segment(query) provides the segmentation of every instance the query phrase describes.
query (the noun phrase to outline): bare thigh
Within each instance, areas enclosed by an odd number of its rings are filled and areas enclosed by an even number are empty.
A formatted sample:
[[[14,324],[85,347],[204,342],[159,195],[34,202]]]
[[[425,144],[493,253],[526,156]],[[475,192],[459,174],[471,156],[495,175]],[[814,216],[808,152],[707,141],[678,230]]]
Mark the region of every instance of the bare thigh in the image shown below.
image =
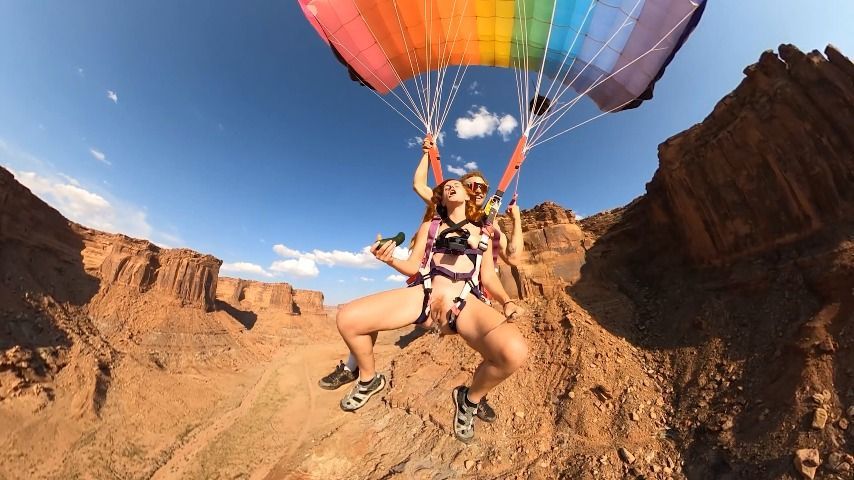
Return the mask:
[[[405,287],[397,289],[373,294],[353,301],[341,307],[338,316],[339,328],[346,328],[356,333],[361,334],[398,329],[415,322],[421,313],[423,301],[423,289],[419,287]]]
[[[458,333],[468,345],[477,351],[486,359],[497,360],[502,354],[504,347],[513,343],[524,342],[524,337],[515,325],[506,321],[504,315],[498,312],[491,307],[476,299],[471,299],[461,313],[457,321]]]

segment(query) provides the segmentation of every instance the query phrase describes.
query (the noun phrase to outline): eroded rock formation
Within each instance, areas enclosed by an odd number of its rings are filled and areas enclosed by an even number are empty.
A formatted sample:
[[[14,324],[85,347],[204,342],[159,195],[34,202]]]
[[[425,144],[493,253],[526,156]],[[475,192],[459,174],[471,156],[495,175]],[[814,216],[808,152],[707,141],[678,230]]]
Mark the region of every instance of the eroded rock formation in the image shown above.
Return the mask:
[[[522,213],[522,223],[524,242],[524,252],[519,267],[500,266],[499,274],[505,288],[511,296],[527,299],[546,296],[553,296],[561,292],[579,278],[585,255],[585,235],[575,221],[573,213],[551,202],[547,202]],[[505,218],[501,218],[501,224],[503,231],[509,231],[511,223]]]
[[[322,292],[306,290],[294,289],[289,283],[270,283],[224,277],[220,277],[217,288],[217,298],[232,305],[243,305],[254,310],[276,310],[283,313],[296,315],[305,314],[320,314],[324,312]]]
[[[781,45],[778,54],[769,51],[762,54],[759,62],[745,69],[746,77],[733,93],[722,99],[705,121],[663,143],[659,148],[660,168],[648,186],[651,218],[657,226],[668,229],[680,238],[687,253],[698,261],[716,263],[773,248],[804,237],[837,220],[850,217],[854,207],[854,89],[852,62],[830,45],[825,50],[827,57],[816,51],[805,54],[791,45]]]

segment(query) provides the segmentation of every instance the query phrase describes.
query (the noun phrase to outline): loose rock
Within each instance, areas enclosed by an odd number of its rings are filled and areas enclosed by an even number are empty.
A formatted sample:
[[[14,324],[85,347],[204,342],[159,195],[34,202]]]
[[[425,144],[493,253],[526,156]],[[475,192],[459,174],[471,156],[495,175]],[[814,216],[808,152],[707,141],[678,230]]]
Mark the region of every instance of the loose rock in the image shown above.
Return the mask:
[[[634,463],[636,459],[633,454],[624,447],[620,447],[618,450],[618,454],[621,459],[626,463],[630,465]]]
[[[794,455],[794,467],[802,476],[804,478],[811,480],[815,477],[816,470],[820,466],[821,462],[818,450],[814,449],[798,449]]]
[[[819,429],[819,430],[824,429],[828,418],[828,412],[823,408],[819,408],[815,410],[813,419],[812,424],[812,428]]]

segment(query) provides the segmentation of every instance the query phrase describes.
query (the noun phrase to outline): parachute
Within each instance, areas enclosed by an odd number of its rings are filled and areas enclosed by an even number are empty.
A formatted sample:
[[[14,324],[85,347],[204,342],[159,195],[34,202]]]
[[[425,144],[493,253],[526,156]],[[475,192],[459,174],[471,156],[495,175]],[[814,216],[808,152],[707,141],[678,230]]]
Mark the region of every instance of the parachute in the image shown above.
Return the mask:
[[[654,86],[703,16],[706,0],[298,0],[309,22],[347,68],[351,78],[370,88],[379,98],[428,137],[439,134],[469,66],[505,67],[514,69],[522,133],[492,201],[496,212],[502,195],[532,148],[611,112],[634,108],[652,97]],[[586,96],[594,102],[602,113],[550,136],[545,137],[580,99]],[[442,181],[438,152],[431,152],[431,165],[437,182]]]

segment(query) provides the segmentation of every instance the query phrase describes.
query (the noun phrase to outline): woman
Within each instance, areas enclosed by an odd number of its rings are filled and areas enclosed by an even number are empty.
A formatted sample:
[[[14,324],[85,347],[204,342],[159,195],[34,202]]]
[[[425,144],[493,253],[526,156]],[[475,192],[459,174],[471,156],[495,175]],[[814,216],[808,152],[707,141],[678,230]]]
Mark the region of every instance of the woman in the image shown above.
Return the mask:
[[[424,222],[418,230],[412,252],[407,260],[393,258],[394,242],[388,242],[371,248],[376,257],[404,275],[410,276],[420,272],[432,290],[416,286],[391,290],[355,300],[340,309],[336,318],[339,331],[359,365],[359,380],[341,402],[342,410],[351,411],[359,409],[374,395],[385,387],[386,379],[375,371],[373,347],[377,332],[401,328],[416,322],[428,328],[435,327],[443,334],[458,333],[469,346],[480,353],[483,360],[475,371],[470,386],[457,386],[452,393],[455,405],[454,430],[455,436],[466,443],[474,437],[474,420],[478,403],[488,392],[518,369],[527,357],[527,346],[519,330],[505,319],[524,312],[506,295],[494,270],[491,245],[482,253],[477,246],[482,230],[477,224],[480,214],[472,193],[458,180],[447,180],[435,188],[430,206],[440,219]],[[468,281],[468,275],[494,294],[495,300],[503,306],[504,316],[483,302],[471,301],[461,304],[454,302]],[[437,233],[432,247],[427,249],[431,226]],[[422,268],[425,250],[429,253],[428,268]],[[480,268],[474,271],[480,254]]]
[[[512,224],[509,238],[502,232],[497,224],[494,227],[498,236],[498,242],[500,246],[495,253],[508,265],[516,266],[521,259],[523,248],[523,239],[520,214],[518,205],[511,205],[508,210]],[[428,153],[435,145],[433,140],[425,139],[422,145],[423,154],[415,171],[413,179],[413,189],[416,193],[425,203],[430,204],[433,190],[428,186]],[[467,173],[458,179],[467,187],[474,192],[476,203],[479,207],[484,208],[489,185],[480,171],[475,170]]]
[[[521,258],[523,250],[523,238],[521,225],[520,212],[518,206],[514,205],[509,208],[512,229],[510,238],[502,232],[497,224],[493,226],[496,238],[492,243],[493,249],[492,253],[493,263],[499,257],[508,265],[516,266]],[[322,389],[333,390],[356,380],[359,375],[359,368],[356,359],[351,353],[345,362],[341,360],[332,372],[319,379],[318,384]],[[415,171],[413,179],[413,188],[416,193],[429,207],[432,202],[434,191],[428,185],[428,165],[429,151],[435,146],[432,140],[426,138],[421,146],[423,154]],[[481,208],[484,206],[489,187],[481,172],[475,170],[467,173],[458,179],[473,192],[476,205]],[[483,397],[479,406],[477,415],[481,420],[492,423],[497,419],[497,414],[488,402],[487,398]],[[487,294],[494,295],[487,287]],[[430,219],[429,213],[425,221]]]

